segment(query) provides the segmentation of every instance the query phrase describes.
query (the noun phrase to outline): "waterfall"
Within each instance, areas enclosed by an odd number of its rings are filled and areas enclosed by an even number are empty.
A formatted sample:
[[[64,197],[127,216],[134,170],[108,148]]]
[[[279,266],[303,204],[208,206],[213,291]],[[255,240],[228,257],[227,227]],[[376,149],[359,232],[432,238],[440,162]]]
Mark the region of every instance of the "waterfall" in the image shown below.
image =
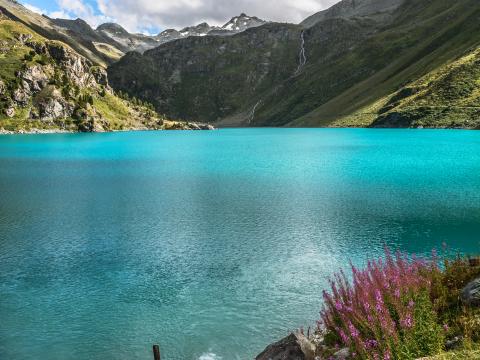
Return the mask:
[[[300,37],[301,43],[300,41],[301,45],[299,56],[299,63],[297,68],[294,74],[287,79],[285,80],[287,81],[293,78],[299,74],[304,66],[306,65],[307,59],[305,47],[305,45],[304,30],[302,30]],[[248,124],[250,125],[253,123],[258,106],[262,104],[263,100],[261,98],[254,106],[248,118]],[[276,90],[278,87],[277,85],[274,89]]]
[[[295,75],[299,74],[304,65],[306,64],[307,60],[305,46],[304,30],[301,33],[301,47],[299,55],[299,64],[297,69],[295,73]]]
[[[253,122],[255,114],[257,107],[261,104],[262,100],[259,100],[254,106],[250,115],[249,120],[249,124],[251,124]]]

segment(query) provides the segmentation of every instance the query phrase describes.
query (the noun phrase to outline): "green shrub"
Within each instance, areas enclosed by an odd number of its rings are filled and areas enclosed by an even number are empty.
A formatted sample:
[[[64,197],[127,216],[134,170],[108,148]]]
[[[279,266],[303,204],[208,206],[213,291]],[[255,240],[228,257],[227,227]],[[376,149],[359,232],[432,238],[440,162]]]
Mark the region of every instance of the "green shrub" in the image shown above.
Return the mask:
[[[413,319],[414,326],[406,331],[402,330],[400,336],[401,340],[394,358],[401,360],[417,359],[421,357],[440,353],[443,349],[445,340],[444,329],[437,323],[437,315],[434,309],[428,293],[422,292],[414,297],[415,305]]]

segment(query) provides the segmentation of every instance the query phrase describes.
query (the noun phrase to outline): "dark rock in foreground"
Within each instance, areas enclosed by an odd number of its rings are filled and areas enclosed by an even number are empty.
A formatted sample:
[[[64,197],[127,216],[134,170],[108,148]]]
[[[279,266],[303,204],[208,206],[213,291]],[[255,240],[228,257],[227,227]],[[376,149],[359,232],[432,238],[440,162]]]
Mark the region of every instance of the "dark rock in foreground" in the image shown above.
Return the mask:
[[[463,303],[470,306],[480,306],[480,278],[477,278],[471,282],[462,290],[461,297]]]

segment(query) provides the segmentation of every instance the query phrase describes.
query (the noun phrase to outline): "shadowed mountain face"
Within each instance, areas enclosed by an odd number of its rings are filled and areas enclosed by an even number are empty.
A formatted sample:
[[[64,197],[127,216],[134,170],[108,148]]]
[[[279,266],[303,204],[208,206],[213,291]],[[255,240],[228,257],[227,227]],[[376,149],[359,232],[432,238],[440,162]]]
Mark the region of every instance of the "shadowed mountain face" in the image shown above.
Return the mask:
[[[210,36],[177,40],[141,54],[128,54],[107,70],[113,86],[155,104],[157,111],[189,120],[214,121],[223,126],[382,126],[479,127],[479,112],[478,53],[476,49],[480,44],[480,3],[475,0],[462,0],[454,2],[439,0],[420,2],[413,0],[344,0],[327,10],[310,17],[301,26],[271,23],[247,30],[234,36],[216,38]],[[468,84],[461,80],[462,75],[470,74]]]

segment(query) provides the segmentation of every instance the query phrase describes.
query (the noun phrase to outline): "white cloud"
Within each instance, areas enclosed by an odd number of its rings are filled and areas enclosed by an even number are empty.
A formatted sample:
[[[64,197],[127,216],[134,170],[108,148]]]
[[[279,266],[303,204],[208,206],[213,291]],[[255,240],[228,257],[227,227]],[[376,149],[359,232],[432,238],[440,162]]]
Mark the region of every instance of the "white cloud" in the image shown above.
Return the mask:
[[[174,0],[97,0],[98,7],[101,13],[106,14],[130,31],[136,31],[147,28],[180,28],[205,21],[212,25],[222,25],[232,17],[238,15],[242,12],[268,20],[274,21],[298,23],[311,14],[326,8],[340,0]],[[77,0],[62,0],[66,1],[79,1]]]
[[[36,13],[46,15],[51,18],[71,19],[80,18],[84,20],[92,26],[95,27],[107,21],[112,21],[112,18],[96,12],[92,7],[81,0],[57,0],[58,10],[52,11],[48,11],[28,3],[22,3],[26,8]]]
[[[40,8],[30,4],[26,3],[22,4],[29,10],[36,13],[41,14],[46,14],[47,12],[47,11],[40,9]]]
[[[59,14],[67,14],[69,18],[80,18],[86,21],[91,25],[95,27],[104,22],[111,20],[111,18],[102,14],[97,14],[92,7],[81,0],[56,0],[60,10],[59,12],[53,13],[51,17],[62,17],[60,16],[52,16]]]
[[[95,27],[102,23],[113,21],[118,23],[131,32],[148,32],[154,29],[181,28],[203,22],[207,22],[212,25],[222,25],[232,17],[238,15],[243,12],[266,20],[284,22],[298,23],[313,13],[329,7],[340,0],[95,0],[98,9],[95,9],[84,0],[56,0],[58,7],[57,11],[49,12],[29,4],[24,4],[27,8],[38,13],[42,13],[54,18],[64,18],[73,19],[78,17],[88,22],[91,26]]]
[[[53,18],[72,19],[71,15],[66,12],[61,10],[50,12],[44,9],[42,9],[38,7],[28,3],[23,3],[23,7],[24,6],[31,11],[42,15],[43,14]]]

